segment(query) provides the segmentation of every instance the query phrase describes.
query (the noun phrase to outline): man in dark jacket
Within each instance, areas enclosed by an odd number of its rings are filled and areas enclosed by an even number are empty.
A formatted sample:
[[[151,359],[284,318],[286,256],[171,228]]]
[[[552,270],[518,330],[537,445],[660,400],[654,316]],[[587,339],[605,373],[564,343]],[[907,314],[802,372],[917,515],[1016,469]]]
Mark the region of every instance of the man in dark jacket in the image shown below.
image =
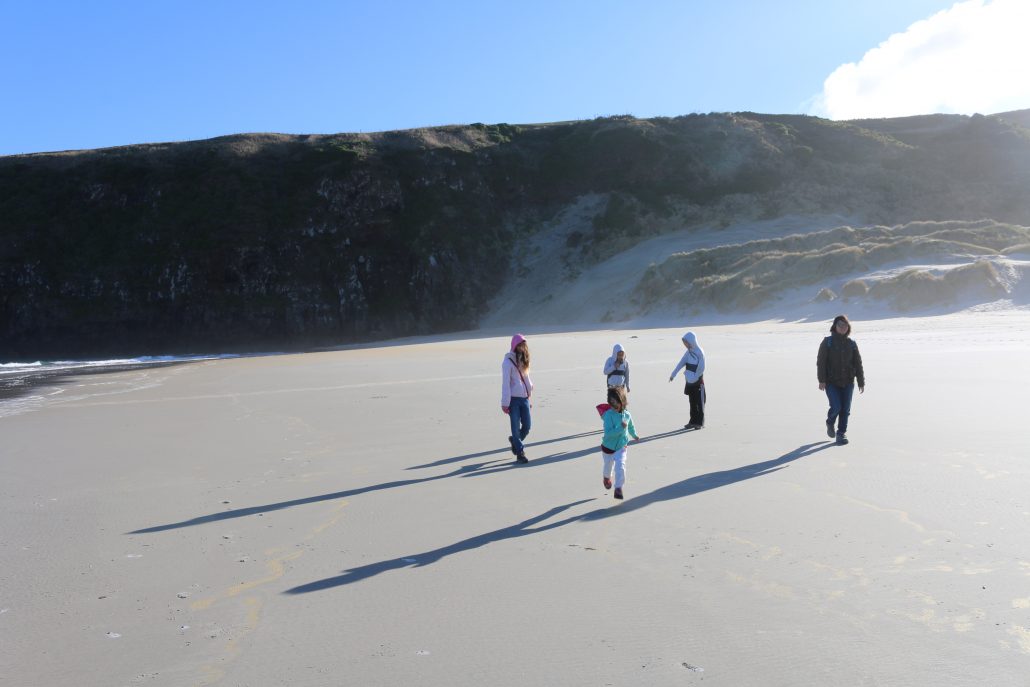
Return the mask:
[[[850,339],[851,325],[846,315],[838,315],[833,321],[830,330],[831,334],[823,339],[818,350],[817,363],[817,374],[820,390],[825,391],[829,401],[829,409],[826,421],[826,429],[828,438],[835,438],[838,445],[849,444],[846,434],[856,377],[860,393],[864,393],[865,380],[861,356],[856,342]]]

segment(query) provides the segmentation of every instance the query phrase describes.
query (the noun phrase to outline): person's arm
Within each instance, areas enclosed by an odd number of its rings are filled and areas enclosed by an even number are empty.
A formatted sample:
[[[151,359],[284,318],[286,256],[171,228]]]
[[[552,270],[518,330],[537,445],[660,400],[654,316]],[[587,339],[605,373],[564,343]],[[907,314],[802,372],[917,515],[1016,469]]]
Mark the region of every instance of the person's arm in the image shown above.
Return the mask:
[[[615,369],[615,360],[613,357],[609,357],[606,361],[604,365],[603,372],[606,376],[612,373]]]
[[[683,355],[674,369],[671,374],[669,380],[671,382],[686,363],[689,350],[683,354]]]
[[[510,406],[511,396],[510,385],[511,368],[512,362],[506,357],[502,362],[502,383],[501,406],[503,412],[507,413]]]
[[[618,434],[621,430],[621,424],[620,415],[612,410],[610,410],[605,413],[603,420],[604,436],[602,442],[613,434]]]
[[[698,365],[696,372],[699,378],[703,375],[705,368],[705,357],[703,353],[699,350],[697,354],[699,360]]]
[[[854,343],[854,361],[858,385],[860,393],[864,393],[865,382],[863,365],[860,352],[859,351],[857,343]]]
[[[640,437],[638,435],[631,415],[628,424],[628,429],[630,434],[635,440],[639,440]]]
[[[624,377],[626,389],[627,393],[631,391],[630,386],[630,382],[629,371],[630,367],[627,359],[624,363],[625,370]]]
[[[825,390],[827,380],[826,369],[826,365],[828,356],[828,352],[825,340],[823,340],[819,346],[817,357],[817,377],[820,390]]]

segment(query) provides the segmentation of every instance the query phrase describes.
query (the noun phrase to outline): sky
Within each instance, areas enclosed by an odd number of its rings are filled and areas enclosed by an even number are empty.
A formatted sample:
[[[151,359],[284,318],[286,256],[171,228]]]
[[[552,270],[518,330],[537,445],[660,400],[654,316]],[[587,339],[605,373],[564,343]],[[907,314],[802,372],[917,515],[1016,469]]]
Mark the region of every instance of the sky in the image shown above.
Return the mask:
[[[958,3],[935,0],[524,0],[518,3],[477,0],[262,1],[210,0],[53,1],[0,0],[0,155],[199,139],[246,132],[313,133],[368,132],[453,124],[554,122],[626,114],[648,117],[731,111],[810,114],[839,120],[930,113],[986,114],[1030,107],[1030,0],[970,0]]]

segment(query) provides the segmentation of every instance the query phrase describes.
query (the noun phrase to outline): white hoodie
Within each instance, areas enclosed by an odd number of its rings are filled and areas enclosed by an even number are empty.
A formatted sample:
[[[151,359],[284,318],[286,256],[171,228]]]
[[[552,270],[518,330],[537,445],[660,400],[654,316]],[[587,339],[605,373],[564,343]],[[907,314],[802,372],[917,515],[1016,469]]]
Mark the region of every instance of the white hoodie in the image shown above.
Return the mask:
[[[703,350],[698,343],[695,335],[692,331],[688,331],[681,339],[687,343],[687,348],[677,365],[670,376],[670,380],[675,377],[679,370],[683,368],[686,382],[692,384],[696,383],[704,373],[705,367],[705,355]]]
[[[621,364],[617,364],[617,354],[625,349],[618,343],[613,346],[613,354],[606,361],[603,372],[607,376],[607,384],[610,386],[625,386],[627,391],[629,391],[629,366],[628,359],[625,355]]]

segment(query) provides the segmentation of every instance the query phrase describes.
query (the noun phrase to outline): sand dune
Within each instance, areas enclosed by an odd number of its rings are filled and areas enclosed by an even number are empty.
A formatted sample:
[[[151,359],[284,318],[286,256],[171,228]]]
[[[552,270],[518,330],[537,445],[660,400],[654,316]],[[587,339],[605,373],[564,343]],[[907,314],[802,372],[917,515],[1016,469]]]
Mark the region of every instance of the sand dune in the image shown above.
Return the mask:
[[[521,277],[495,301],[491,315],[483,321],[487,327],[510,323],[542,324],[641,323],[686,316],[706,321],[817,318],[831,312],[819,304],[830,303],[878,318],[886,306],[885,314],[932,314],[1003,301],[1008,308],[1028,305],[1024,278],[1030,258],[1028,228],[985,220],[974,222],[914,222],[893,227],[839,225],[840,218],[789,217],[775,220],[737,224],[721,229],[705,226],[669,233],[641,243],[597,265],[570,270],[567,255],[529,248]],[[552,229],[541,234],[549,245],[561,245],[560,235],[577,227],[577,219],[561,218]]]

